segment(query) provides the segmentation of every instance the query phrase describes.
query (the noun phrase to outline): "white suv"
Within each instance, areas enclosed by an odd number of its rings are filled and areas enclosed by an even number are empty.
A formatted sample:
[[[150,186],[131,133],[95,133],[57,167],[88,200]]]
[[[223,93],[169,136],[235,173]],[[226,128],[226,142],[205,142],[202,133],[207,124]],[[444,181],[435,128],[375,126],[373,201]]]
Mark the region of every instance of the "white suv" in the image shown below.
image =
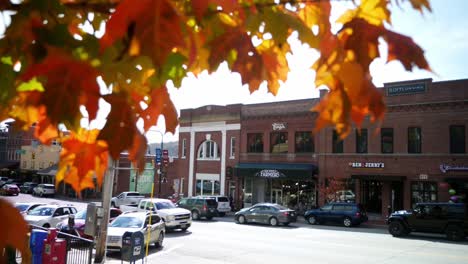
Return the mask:
[[[76,213],[77,209],[71,205],[56,205],[52,204],[48,205],[39,206],[32,210],[28,212],[25,216],[25,220],[30,224],[47,228],[54,227],[59,223],[66,219],[71,215]]]
[[[217,208],[218,213],[220,217],[227,215],[225,214],[231,211],[230,201],[229,201],[228,197],[224,196],[206,196],[215,199],[218,205]]]
[[[55,186],[52,184],[39,184],[38,186],[33,189],[33,195],[38,195],[42,197],[45,196],[52,196],[52,198],[55,194]]]

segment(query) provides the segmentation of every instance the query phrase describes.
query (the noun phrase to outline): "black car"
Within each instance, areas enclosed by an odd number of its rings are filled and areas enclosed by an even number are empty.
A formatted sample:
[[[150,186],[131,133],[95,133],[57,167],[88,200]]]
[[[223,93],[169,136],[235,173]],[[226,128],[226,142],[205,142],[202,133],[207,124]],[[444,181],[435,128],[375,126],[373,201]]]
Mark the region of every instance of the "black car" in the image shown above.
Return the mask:
[[[413,211],[398,211],[391,214],[387,221],[389,233],[396,237],[399,237],[407,235],[411,232],[445,233],[449,240],[463,240],[468,234],[468,223],[467,206],[462,203],[417,203]]]
[[[217,203],[215,199],[211,198],[203,197],[192,197],[188,198],[183,198],[176,203],[178,207],[184,208],[189,210],[192,214],[192,220],[199,220],[202,216],[209,220],[218,215],[217,207]]]
[[[25,194],[32,193],[34,188],[38,185],[37,183],[29,182],[25,182],[21,187],[20,185],[20,189],[21,193],[27,193]]]
[[[337,202],[327,204],[318,209],[309,210],[305,212],[304,217],[309,224],[319,224],[329,222],[341,223],[346,227],[350,227],[354,225],[359,225],[362,223],[367,221],[368,219],[366,212],[360,204],[356,203]]]

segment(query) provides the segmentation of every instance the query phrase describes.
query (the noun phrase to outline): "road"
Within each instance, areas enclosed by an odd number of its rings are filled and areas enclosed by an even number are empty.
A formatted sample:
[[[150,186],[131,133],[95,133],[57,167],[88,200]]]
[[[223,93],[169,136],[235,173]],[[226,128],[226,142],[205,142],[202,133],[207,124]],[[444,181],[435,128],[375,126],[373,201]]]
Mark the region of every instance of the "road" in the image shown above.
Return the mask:
[[[163,248],[159,249],[151,247],[147,263],[175,264],[180,263],[201,264],[240,263],[354,263],[382,263],[386,264],[419,263],[429,264],[434,263],[454,264],[468,263],[468,241],[456,243],[447,241],[443,236],[433,235],[413,234],[405,238],[395,238],[389,235],[385,229],[364,226],[349,228],[338,226],[312,226],[302,222],[293,224],[289,227],[274,227],[259,225],[243,225],[235,224],[232,217],[228,216],[210,221],[203,220],[194,222],[193,226],[186,232],[172,232],[167,234]],[[121,263],[118,254],[108,254],[106,263]],[[86,207],[86,203],[73,203],[77,206]]]

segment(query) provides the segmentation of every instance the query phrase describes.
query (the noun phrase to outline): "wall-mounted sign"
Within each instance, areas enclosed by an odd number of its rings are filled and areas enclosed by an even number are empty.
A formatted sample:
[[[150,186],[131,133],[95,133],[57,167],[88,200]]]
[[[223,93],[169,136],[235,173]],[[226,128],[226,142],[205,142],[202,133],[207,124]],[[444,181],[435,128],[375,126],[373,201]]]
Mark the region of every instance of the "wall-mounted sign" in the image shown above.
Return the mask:
[[[271,169],[265,169],[267,170],[262,170],[255,174],[255,176],[259,177],[268,178],[275,178],[284,177],[285,175],[277,170]]]
[[[350,162],[349,165],[350,167],[355,168],[384,168],[384,163],[382,162]]]
[[[419,180],[428,180],[429,176],[428,178],[428,174],[419,174]]]
[[[400,85],[390,86],[386,86],[388,96],[403,95],[409,94],[422,93],[426,92],[426,83],[417,83],[413,84]]]
[[[286,129],[287,127],[287,123],[273,123],[272,126],[272,128],[274,131]]]
[[[442,173],[446,173],[448,171],[468,171],[468,166],[454,166],[445,164],[441,164],[440,167],[440,169]]]

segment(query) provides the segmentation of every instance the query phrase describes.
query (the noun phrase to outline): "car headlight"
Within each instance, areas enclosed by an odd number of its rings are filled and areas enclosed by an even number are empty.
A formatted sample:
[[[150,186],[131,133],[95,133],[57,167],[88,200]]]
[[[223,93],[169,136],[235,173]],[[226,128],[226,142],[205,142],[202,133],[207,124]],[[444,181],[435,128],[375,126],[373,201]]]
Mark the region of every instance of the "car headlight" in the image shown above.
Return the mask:
[[[166,216],[166,221],[169,222],[174,221],[175,220],[175,216],[171,215],[167,215],[169,216]]]

